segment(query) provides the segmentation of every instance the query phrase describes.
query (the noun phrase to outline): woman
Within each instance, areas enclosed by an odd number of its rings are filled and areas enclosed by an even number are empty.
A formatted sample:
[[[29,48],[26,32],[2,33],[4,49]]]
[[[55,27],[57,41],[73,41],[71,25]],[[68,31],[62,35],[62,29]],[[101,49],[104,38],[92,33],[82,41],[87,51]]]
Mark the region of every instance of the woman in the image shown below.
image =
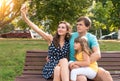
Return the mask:
[[[43,77],[46,79],[53,78],[53,81],[61,81],[59,80],[65,81],[69,81],[69,72],[68,63],[67,59],[65,59],[69,53],[69,47],[70,31],[70,24],[64,21],[61,21],[58,26],[57,31],[54,37],[51,35],[47,33],[46,33],[39,28],[38,27],[37,25],[36,25],[27,18],[26,13],[26,6],[24,5],[22,5],[21,10],[21,15],[24,21],[35,31],[41,36],[42,36],[42,38],[46,40],[49,46],[48,51],[48,59],[49,59],[48,61],[43,68]],[[56,71],[57,69],[58,67],[62,68],[58,70],[60,70],[60,73],[56,75],[56,72],[54,72],[54,70]],[[57,75],[62,77],[58,78],[60,79],[56,78]],[[54,76],[55,75],[55,78]]]

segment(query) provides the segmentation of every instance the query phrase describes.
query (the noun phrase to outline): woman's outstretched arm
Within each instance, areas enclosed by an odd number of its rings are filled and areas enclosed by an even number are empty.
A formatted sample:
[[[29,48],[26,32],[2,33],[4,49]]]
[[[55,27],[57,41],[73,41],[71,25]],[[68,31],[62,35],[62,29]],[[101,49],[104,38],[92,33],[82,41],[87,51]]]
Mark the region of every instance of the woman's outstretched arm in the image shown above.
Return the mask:
[[[27,11],[27,8],[25,4],[23,4],[21,8],[21,15],[24,21],[35,31],[41,36],[42,36],[43,40],[44,38],[48,43],[49,45],[53,39],[52,35],[51,35],[47,33],[42,30],[30,20],[29,19],[26,15]]]

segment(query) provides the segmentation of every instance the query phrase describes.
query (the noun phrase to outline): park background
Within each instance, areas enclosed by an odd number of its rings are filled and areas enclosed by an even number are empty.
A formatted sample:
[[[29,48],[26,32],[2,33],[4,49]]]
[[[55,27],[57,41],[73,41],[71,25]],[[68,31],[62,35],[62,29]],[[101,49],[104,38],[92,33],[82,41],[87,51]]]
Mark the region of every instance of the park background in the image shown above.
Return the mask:
[[[72,26],[73,31],[76,31],[76,24],[75,24],[78,17],[83,16],[87,16],[91,18],[93,24],[89,32],[93,33],[98,39],[100,46],[101,51],[119,51],[120,49],[120,32],[120,0],[71,0],[0,0],[0,36],[3,34],[10,32],[14,30],[21,30],[25,31],[32,30],[28,26],[22,19],[20,15],[20,7],[24,2],[27,6],[28,10],[28,14],[27,15],[34,23],[38,25],[38,27],[42,29],[48,33],[54,34],[56,29],[59,22],[59,21],[64,20],[69,22]],[[22,73],[22,69],[24,64],[25,55],[27,50],[47,50],[47,42],[42,39],[22,38],[2,38],[1,36],[0,41],[0,81],[14,81],[15,77],[20,75]],[[111,40],[99,40],[100,37],[107,34],[111,33],[112,32],[117,32],[118,34],[118,38],[114,40],[110,39]]]

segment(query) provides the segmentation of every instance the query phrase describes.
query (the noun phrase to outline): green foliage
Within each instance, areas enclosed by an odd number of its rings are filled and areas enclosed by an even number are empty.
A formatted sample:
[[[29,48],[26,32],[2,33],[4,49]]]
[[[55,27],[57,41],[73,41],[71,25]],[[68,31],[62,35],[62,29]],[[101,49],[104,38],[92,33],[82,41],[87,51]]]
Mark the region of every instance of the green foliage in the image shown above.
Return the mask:
[[[21,5],[25,0],[1,0],[0,3],[0,28],[6,27],[4,26],[9,23],[14,19],[15,19],[15,16],[16,18],[19,14],[20,9]]]
[[[30,27],[28,27],[28,25],[19,17],[17,17],[12,23],[16,29],[17,28],[19,27],[20,29],[25,30],[30,29]]]
[[[100,31],[102,28],[102,35],[107,34],[113,31],[118,31],[119,26],[120,28],[120,22],[119,24],[120,20],[120,1],[112,0],[96,0],[96,1],[95,5],[91,11],[92,15],[89,16],[92,18],[93,22],[93,27],[96,31]]]
[[[111,16],[111,20],[113,20],[112,23],[114,23],[114,26],[120,28],[120,0],[116,1],[118,0],[111,0],[113,4],[113,8],[112,12],[110,16]]]
[[[110,30],[108,31],[113,31],[117,30],[120,26],[120,22],[119,24],[120,20],[120,0],[116,1],[118,0],[96,0],[97,4],[98,5],[94,8],[93,12],[94,10],[93,14],[94,13],[95,18],[98,18],[94,20],[101,22],[99,23],[102,23],[106,25],[106,29]]]
[[[110,19],[111,10],[113,6],[112,4],[111,1],[108,1],[104,7],[103,4],[101,2],[97,2],[93,10],[92,10],[92,12],[94,15],[92,17],[94,22],[93,25],[94,25],[94,27],[96,27],[96,30],[97,28],[108,29],[109,31],[110,21],[112,21]],[[98,23],[95,23],[95,22],[98,22]],[[99,24],[98,23],[99,23]]]
[[[74,28],[76,26],[74,25],[76,20],[79,16],[82,16],[87,14],[93,21],[93,29],[91,30],[98,30],[102,28],[103,30],[108,31],[108,33],[112,31],[117,31],[120,26],[120,0],[1,0],[0,7],[0,29],[5,27],[5,25],[9,23],[13,20],[16,19],[14,20],[16,21],[12,22],[15,27],[21,27],[19,28],[24,29],[28,28],[28,27],[20,17],[16,17],[19,15],[20,15],[20,10],[21,4],[22,4],[26,1],[27,5],[29,8],[29,18],[36,24],[40,27],[41,27],[47,32],[54,33],[56,29],[59,22],[60,21],[64,20],[69,22]],[[96,5],[94,7],[92,6],[94,1],[96,1]],[[6,4],[6,1],[9,1],[9,4]],[[13,4],[14,4],[13,7],[9,6]]]
[[[9,32],[13,30],[14,30],[14,26],[11,24],[6,24],[4,28],[1,28],[0,33],[1,34]]]
[[[85,15],[85,12],[86,14],[88,8],[92,5],[92,0],[32,0],[30,4],[30,14],[35,14],[30,17],[30,18],[36,22],[36,23],[40,23],[41,20],[45,21],[49,21],[50,22],[46,24],[49,24],[49,28],[47,29],[52,30],[49,32],[53,32],[55,31],[57,26],[59,22],[59,21],[63,21],[64,20],[70,22],[71,24],[75,24],[74,23],[79,16],[84,15]]]

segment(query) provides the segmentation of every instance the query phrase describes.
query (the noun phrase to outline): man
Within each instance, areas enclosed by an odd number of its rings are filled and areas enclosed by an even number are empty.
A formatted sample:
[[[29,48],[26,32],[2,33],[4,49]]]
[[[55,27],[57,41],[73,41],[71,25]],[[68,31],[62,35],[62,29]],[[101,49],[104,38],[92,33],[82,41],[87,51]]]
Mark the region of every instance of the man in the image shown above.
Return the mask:
[[[90,57],[91,62],[97,61],[97,60],[101,58],[101,55],[99,46],[96,36],[92,35],[94,34],[88,33],[88,31],[91,26],[91,20],[87,17],[80,17],[77,21],[77,32],[72,33],[72,35],[70,41],[70,60],[73,61],[75,60],[74,55],[75,54],[74,47],[74,39],[78,37],[78,36],[83,37],[81,36],[86,36],[88,40],[89,45],[93,52],[93,53]],[[109,72],[104,70],[105,69],[99,68],[96,78],[93,80],[98,81],[113,81],[111,76]],[[87,81],[86,77],[85,76],[81,76],[81,75],[77,77],[77,81]]]

